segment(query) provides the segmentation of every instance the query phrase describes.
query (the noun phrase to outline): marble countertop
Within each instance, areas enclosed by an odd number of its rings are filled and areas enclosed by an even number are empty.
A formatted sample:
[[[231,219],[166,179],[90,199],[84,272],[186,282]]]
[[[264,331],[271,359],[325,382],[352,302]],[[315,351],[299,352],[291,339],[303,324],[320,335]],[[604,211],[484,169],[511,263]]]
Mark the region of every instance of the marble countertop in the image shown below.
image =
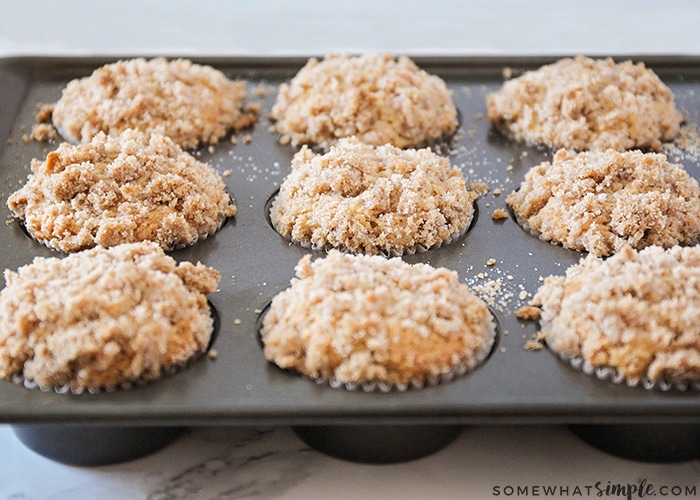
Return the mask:
[[[362,0],[343,2],[261,0],[253,2],[181,1],[129,1],[26,0],[5,3],[0,20],[0,57],[31,55],[321,55],[330,51],[388,51],[413,55],[465,54],[470,55],[627,54],[683,54],[700,56],[700,8],[695,0],[643,0],[570,2],[501,0],[485,2],[451,0],[434,2]],[[394,465],[366,465],[330,458],[305,446],[288,428],[215,427],[191,429],[171,445],[147,457],[116,465],[87,468],[65,466],[37,455],[17,440],[8,424],[0,424],[0,499],[43,499],[318,498],[477,498],[511,497],[598,498],[596,485],[652,485],[658,496],[673,498],[700,498],[700,461],[666,464],[645,463],[617,458],[592,448],[561,426],[482,426],[465,428],[453,443],[426,458]]]
[[[471,499],[545,496],[545,488],[554,488],[554,498],[597,498],[596,482],[604,489],[608,484],[637,485],[644,479],[660,491],[667,486],[670,499],[673,487],[696,487],[696,497],[678,496],[674,498],[697,498],[700,494],[700,461],[675,464],[652,464],[613,458],[584,444],[562,426],[478,426],[464,429],[455,442],[429,457],[405,463],[389,465],[358,464],[327,457],[302,444],[289,428],[204,428],[191,431],[163,450],[144,458],[116,465],[90,468],[68,467],[42,458],[20,445],[6,429],[0,429],[0,499],[99,499],[103,500],[152,499],[156,500],[246,498],[318,499],[323,498],[361,499]]]

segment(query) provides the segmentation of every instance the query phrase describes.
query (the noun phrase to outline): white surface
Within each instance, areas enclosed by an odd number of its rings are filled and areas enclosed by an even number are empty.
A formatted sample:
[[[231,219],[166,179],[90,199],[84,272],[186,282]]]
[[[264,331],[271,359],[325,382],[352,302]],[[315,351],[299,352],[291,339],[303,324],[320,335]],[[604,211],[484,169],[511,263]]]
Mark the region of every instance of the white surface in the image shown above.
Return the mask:
[[[417,1],[387,2],[364,0],[327,2],[310,0],[229,2],[139,1],[5,0],[0,15],[0,57],[19,55],[319,55],[331,51],[389,51],[408,54],[683,54],[700,55],[700,4],[695,0],[588,1],[584,2],[525,1]],[[561,427],[482,427],[466,429],[450,447],[428,458],[404,464],[387,466],[360,465],[335,460],[309,450],[286,428],[263,430],[229,428],[196,430],[155,455],[125,464],[91,469],[62,466],[34,454],[18,442],[6,424],[0,427],[0,499],[15,499],[277,498],[497,498],[495,488],[500,486],[501,498],[546,496],[542,486],[556,486],[557,498],[596,498],[595,483],[638,484],[643,478],[658,489],[664,486],[696,487],[696,497],[700,498],[700,461],[677,464],[647,464],[615,458],[586,446]],[[507,494],[506,486],[527,488],[527,494]]]
[[[638,484],[643,478],[659,492],[666,488],[694,486],[700,498],[700,462],[669,465],[642,463],[611,458],[585,445],[562,427],[504,427],[467,427],[453,444],[430,457],[397,465],[368,465],[340,461],[309,450],[286,428],[252,430],[244,428],[203,429],[190,433],[162,451],[148,457],[123,464],[89,469],[63,466],[40,457],[18,444],[10,432],[0,431],[0,447],[3,457],[0,473],[0,499],[89,499],[112,500],[146,499],[161,500],[232,498],[337,499],[451,499],[524,498],[544,496],[544,487],[555,488],[555,498],[597,498],[596,482],[604,489],[609,484]],[[528,495],[507,495],[509,488],[528,488]],[[690,498],[685,495],[667,498]]]
[[[192,1],[174,0],[83,1],[77,0],[5,0],[0,19],[0,54],[207,54],[211,55],[266,54],[322,54],[330,50],[364,51],[385,50],[410,54],[529,54],[700,53],[700,6],[696,0],[588,0],[584,1],[522,0],[404,0],[400,1],[368,0],[323,1],[319,0]]]

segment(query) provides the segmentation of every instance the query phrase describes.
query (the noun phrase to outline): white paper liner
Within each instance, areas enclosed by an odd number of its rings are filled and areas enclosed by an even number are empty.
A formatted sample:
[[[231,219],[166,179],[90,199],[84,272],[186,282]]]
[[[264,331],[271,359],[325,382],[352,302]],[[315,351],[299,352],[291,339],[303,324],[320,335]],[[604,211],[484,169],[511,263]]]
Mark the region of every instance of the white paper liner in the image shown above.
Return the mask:
[[[219,216],[216,226],[212,228],[207,232],[200,235],[192,241],[188,242],[182,242],[174,245],[168,248],[163,249],[166,251],[176,250],[192,246],[200,242],[205,240],[209,237],[215,235],[224,225],[228,218],[225,216]]]
[[[616,367],[606,365],[596,366],[585,360],[583,356],[572,356],[566,353],[560,352],[547,344],[548,350],[555,354],[563,361],[575,369],[604,381],[609,381],[615,384],[623,384],[629,387],[640,387],[647,390],[659,390],[665,392],[673,390],[682,391],[700,391],[700,380],[690,383],[678,381],[670,381],[662,379],[656,380],[649,379],[648,377],[627,377],[618,371]],[[540,320],[540,329],[545,335],[550,335],[551,329],[551,321],[544,321]]]
[[[544,238],[541,232],[531,227],[528,221],[519,214],[512,206],[508,205],[509,210],[513,215],[516,222],[523,230],[536,237],[542,240],[542,241],[546,241],[554,245],[556,245],[573,250],[576,250],[567,247],[561,242],[550,239]]]
[[[224,216],[220,216],[217,220],[215,227],[211,228],[208,232],[198,235],[193,241],[178,243],[162,249],[167,252],[193,246],[198,243],[205,240],[209,237],[215,235],[223,226],[229,217]],[[52,250],[67,253],[52,244],[49,240],[35,237],[27,227],[23,219],[16,218],[17,220],[24,228],[24,232],[33,240]],[[122,243],[127,243],[126,241]]]
[[[472,372],[484,363],[490,354],[497,338],[497,323],[495,317],[491,312],[492,320],[489,326],[489,335],[483,348],[476,352],[472,362],[464,362],[453,367],[449,371],[422,379],[413,379],[406,383],[401,383],[381,381],[353,382],[346,382],[333,377],[316,378],[303,374],[301,376],[320,385],[325,385],[335,389],[342,389],[354,392],[376,393],[405,392],[409,390],[418,390],[446,383]]]
[[[449,235],[441,241],[429,247],[421,244],[417,244],[411,247],[405,247],[400,250],[392,249],[388,251],[383,250],[379,250],[377,255],[382,255],[386,257],[399,257],[423,253],[441,248],[459,240],[467,233],[471,226],[477,209],[475,203],[472,203],[472,211],[464,228]],[[322,251],[327,253],[331,250],[335,249],[345,253],[356,254],[357,252],[351,250],[343,245],[339,246],[335,246],[328,244],[323,246],[315,245],[308,241],[298,241],[293,239],[289,236],[282,235],[277,228],[272,222],[270,215],[272,210],[276,205],[277,199],[277,194],[275,194],[267,215],[274,230],[282,237],[288,241],[314,251]]]
[[[71,144],[76,145],[80,144],[82,142],[78,138],[69,133],[61,126],[52,121],[52,125],[60,136],[67,142]]]
[[[109,393],[119,390],[126,390],[151,384],[180,372],[184,370],[200,359],[207,352],[198,352],[189,359],[179,364],[164,368],[159,376],[153,379],[146,380],[140,379],[129,381],[125,381],[115,386],[95,387],[76,387],[69,383],[59,386],[48,386],[42,385],[31,379],[26,378],[20,374],[14,374],[10,379],[11,383],[33,390],[39,390],[43,392],[54,392],[58,394],[67,394],[78,395],[86,393],[92,394]]]
[[[626,385],[629,387],[640,387],[646,390],[659,390],[663,392],[676,391],[700,391],[700,380],[692,382],[669,381],[664,379],[652,380],[646,377],[627,377],[620,373],[617,368],[610,366],[595,366],[588,362],[581,356],[571,356],[565,353],[560,352],[550,348],[560,359],[570,365],[575,369],[604,381],[609,381],[615,384]]]
[[[70,394],[77,395],[85,393],[94,394],[114,392],[118,390],[127,390],[132,388],[145,386],[156,382],[185,370],[197,362],[209,352],[218,333],[219,325],[218,313],[211,302],[207,300],[213,326],[207,347],[202,351],[199,351],[183,362],[163,368],[159,376],[152,379],[140,379],[125,381],[115,386],[93,387],[76,387],[69,383],[59,386],[47,386],[39,384],[35,380],[26,378],[20,374],[16,374],[12,375],[9,381],[16,385],[19,385],[29,389],[37,389],[43,392],[54,392],[58,394]]]
[[[401,250],[392,249],[388,251],[380,250],[376,255],[382,255],[386,257],[400,257],[404,256],[424,253],[441,248],[450,244],[462,238],[467,231],[471,223],[471,217],[469,222],[463,230],[450,234],[447,238],[429,247],[427,247],[421,244],[417,244],[411,247],[406,247]],[[306,241],[302,242],[296,241],[290,238],[284,237],[290,242],[298,244],[304,248],[310,249],[316,251],[322,251],[327,253],[333,249],[338,250],[344,253],[350,253],[355,254],[356,252],[351,250],[344,246],[335,247],[331,245],[318,246]]]
[[[579,252],[588,252],[584,249],[578,249],[567,246],[561,242],[552,239],[548,239],[543,236],[541,232],[533,228],[529,225],[528,221],[515,211],[512,206],[508,205],[509,210],[513,215],[516,222],[523,230],[536,237],[553,245],[557,245],[567,249]],[[700,243],[700,237],[687,244],[689,246]]]

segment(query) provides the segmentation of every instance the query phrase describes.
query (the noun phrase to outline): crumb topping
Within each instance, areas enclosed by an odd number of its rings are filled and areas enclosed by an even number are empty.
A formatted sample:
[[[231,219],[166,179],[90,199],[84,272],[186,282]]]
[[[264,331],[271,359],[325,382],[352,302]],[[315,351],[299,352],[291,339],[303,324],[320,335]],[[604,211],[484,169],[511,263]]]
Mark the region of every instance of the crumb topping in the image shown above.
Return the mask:
[[[604,260],[590,255],[568,269],[565,276],[548,276],[532,301],[542,306],[542,329],[547,332],[547,343],[552,349],[572,357],[582,357],[594,366],[612,366],[628,378],[646,377],[651,380],[687,381],[700,381],[700,324],[697,320],[700,310],[700,247],[675,247],[665,250],[659,247],[650,247],[638,252],[626,246],[618,253]]]
[[[492,219],[495,220],[503,220],[508,218],[508,214],[506,210],[504,209],[498,208],[493,211],[492,215]]]
[[[486,195],[489,192],[490,188],[488,184],[484,182],[471,182],[470,187],[470,189],[476,193],[480,196]]]
[[[368,54],[357,56],[329,54],[321,61],[313,57],[289,82],[281,85],[270,115],[275,122],[273,127],[281,136],[281,142],[295,145],[308,144],[328,148],[341,137],[356,136],[363,142],[376,145],[391,144],[398,147],[417,147],[441,138],[454,132],[458,126],[457,113],[451,94],[443,80],[418,68],[410,58],[404,56],[396,58],[389,54]]]
[[[517,309],[515,314],[517,318],[525,320],[535,320],[539,318],[541,313],[541,308],[529,305],[525,305]]]
[[[638,151],[620,152],[614,151],[574,153],[559,149],[551,163],[544,162],[529,171],[519,189],[508,196],[507,201],[525,227],[535,232],[544,240],[560,243],[567,248],[603,256],[616,252],[626,244],[638,249],[653,245],[668,247],[695,242],[700,234],[700,188],[697,181],[686,172],[682,165],[669,163],[665,155]]]
[[[184,148],[192,148],[202,143],[215,143],[231,130],[245,128],[255,122],[258,105],[244,106],[247,90],[245,82],[229,80],[223,73],[209,66],[195,64],[186,59],[167,60],[163,58],[146,59],[136,58],[117,62],[97,68],[89,77],[69,81],[53,110],[53,122],[63,137],[71,142],[88,142],[100,131],[114,136],[130,128],[167,135]]]
[[[617,64],[610,58],[596,60],[582,56],[565,58],[505,82],[499,91],[487,95],[488,117],[496,127],[505,131],[518,140],[530,143],[577,150],[607,149],[626,150],[634,148],[660,150],[662,142],[673,140],[678,135],[683,117],[675,106],[673,93],[654,72],[641,63],[635,64],[628,60]]]
[[[296,268],[296,277],[289,288],[275,296],[264,319],[261,333],[266,357],[281,367],[295,370],[316,379],[331,378],[350,383],[381,382],[404,384],[449,372],[459,365],[474,367],[478,361],[478,354],[488,348],[495,333],[492,317],[485,303],[472,294],[465,284],[460,284],[456,272],[423,264],[408,265],[399,258],[388,259],[379,256],[351,255],[332,250],[326,258],[311,261],[309,254],[302,258]]]
[[[451,166],[448,160],[427,149],[413,149],[403,150],[390,145],[376,147],[364,144],[355,138],[345,138],[325,154],[315,154],[305,145],[292,159],[292,170],[281,186],[270,213],[272,223],[281,235],[297,242],[308,243],[319,248],[336,248],[355,253],[392,253],[403,254],[405,249],[412,250],[419,245],[428,248],[437,245],[466,230],[472,218],[476,194],[467,191],[465,180],[459,169]]]
[[[45,123],[37,123],[32,126],[31,132],[29,136],[30,139],[43,142],[54,141],[58,139],[58,135],[55,129],[52,125]]]
[[[192,243],[216,230],[226,217],[235,215],[236,211],[223,181],[216,172],[187,153],[167,137],[128,129],[116,138],[99,132],[89,143],[78,145],[63,143],[43,161],[33,160],[28,182],[8,198],[8,206],[23,222],[32,236],[52,247],[67,252],[73,252],[99,245],[107,247],[127,242],[151,240],[168,249]]]
[[[155,244],[145,242],[118,246],[109,249],[97,248],[59,258],[35,258],[33,262],[14,271],[5,270],[6,287],[0,293],[0,377],[7,379],[20,375],[46,388],[68,386],[74,390],[115,388],[123,383],[157,378],[169,367],[182,364],[208,347],[213,327],[205,294],[214,292],[221,276],[215,269],[187,262],[178,264]]]

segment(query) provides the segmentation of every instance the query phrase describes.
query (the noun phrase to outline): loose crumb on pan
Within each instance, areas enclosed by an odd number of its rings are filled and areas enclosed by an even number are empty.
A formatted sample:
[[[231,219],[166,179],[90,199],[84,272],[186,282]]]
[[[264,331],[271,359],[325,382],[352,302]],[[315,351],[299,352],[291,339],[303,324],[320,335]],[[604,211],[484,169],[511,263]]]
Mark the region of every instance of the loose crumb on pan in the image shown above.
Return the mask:
[[[700,381],[700,323],[697,319],[700,314],[700,247],[674,247],[667,250],[654,245],[638,252],[626,245],[616,254],[606,259],[589,255],[567,270],[565,275],[547,277],[532,301],[542,306],[541,327],[547,334],[547,344],[555,351],[572,358],[579,357],[594,366],[611,366],[628,379],[645,377],[653,381],[664,379],[677,382]]]
[[[477,195],[482,196],[488,193],[490,189],[489,185],[487,183],[483,182],[471,182],[470,185],[470,190],[474,191]]]
[[[44,123],[37,123],[32,126],[31,132],[29,136],[32,140],[43,142],[50,141],[54,141],[58,139],[58,134],[56,130],[52,125]]]
[[[48,104],[42,103],[38,105],[38,111],[35,117],[37,122],[38,123],[33,124],[29,138],[33,140],[43,142],[50,141],[54,141],[58,139],[58,133],[52,124],[53,104]]]
[[[529,339],[524,345],[524,349],[530,351],[538,351],[542,350],[545,346],[545,341],[547,337],[546,333],[541,331],[537,331],[533,336],[533,338]]]
[[[376,145],[391,144],[398,147],[417,147],[439,139],[454,132],[458,127],[457,113],[451,94],[443,80],[422,70],[409,58],[404,56],[396,58],[390,54],[366,54],[358,56],[329,54],[322,61],[312,57],[290,81],[281,85],[270,115],[275,129],[281,136],[281,142],[295,145],[308,144],[328,148],[343,137],[356,136],[365,143]]]
[[[116,135],[129,128],[135,128],[168,136],[182,147],[193,148],[201,144],[213,144],[232,130],[237,130],[253,125],[259,110],[258,103],[246,104],[247,82],[229,80],[222,72],[210,66],[196,64],[187,59],[168,60],[159,57],[148,60],[141,58],[122,60],[98,68],[90,76],[69,81],[53,110],[53,122],[63,137],[70,142],[88,142],[99,132]]]
[[[534,340],[528,340],[524,345],[524,349],[530,351],[539,351],[543,349],[544,345],[540,342],[538,342]]]
[[[235,215],[236,209],[220,176],[206,164],[199,162],[167,137],[128,129],[116,138],[99,132],[89,143],[77,145],[63,143],[43,161],[33,160],[28,182],[8,197],[8,205],[34,238],[54,248],[67,252],[74,252],[98,245],[108,247],[122,243],[148,240],[156,242],[165,249],[191,244],[217,230],[225,218]]]
[[[492,214],[492,219],[495,220],[501,220],[506,219],[508,218],[508,214],[506,210],[502,209],[498,208],[500,209],[495,209]]]
[[[684,124],[681,128],[679,134],[673,142],[663,144],[663,152],[670,157],[676,158],[678,162],[682,157],[696,163],[700,162],[700,131],[697,124],[693,123],[691,124]]]
[[[261,333],[265,356],[282,368],[292,369],[316,379],[331,378],[350,383],[383,382],[402,385],[450,372],[460,365],[473,369],[495,335],[493,319],[485,303],[474,295],[466,285],[460,283],[456,272],[423,264],[410,265],[399,258],[388,259],[378,256],[351,255],[332,250],[326,257],[312,262],[309,254],[302,258],[296,268],[296,276],[288,289],[275,296],[263,321]]]
[[[41,103],[38,107],[39,109],[35,117],[38,123],[51,123],[52,119],[52,116],[54,108],[54,104]]]
[[[473,215],[476,194],[467,190],[465,180],[460,170],[450,165],[449,160],[434,153],[429,149],[401,149],[390,145],[376,146],[364,144],[355,138],[345,138],[324,154],[314,154],[306,145],[293,157],[291,172],[281,185],[279,193],[273,203],[270,215],[272,224],[281,235],[296,242],[307,243],[318,248],[336,248],[355,253],[378,254],[401,254],[418,246],[429,248],[447,241],[466,230]]]
[[[669,163],[665,155],[638,151],[620,152],[612,150],[575,153],[559,149],[551,162],[544,162],[529,171],[519,189],[508,196],[506,201],[511,206],[521,224],[544,240],[558,243],[567,248],[579,251],[587,251],[600,256],[610,255],[625,245],[640,249],[650,245],[669,247],[678,244],[692,244],[700,235],[700,185],[685,170],[682,165]]]
[[[69,385],[72,390],[115,388],[125,383],[159,378],[168,368],[180,366],[207,348],[214,327],[205,294],[215,291],[220,278],[218,271],[200,264],[178,263],[154,243],[145,242],[118,246],[109,249],[97,248],[59,258],[35,258],[33,262],[14,271],[5,270],[6,287],[0,293],[0,378],[7,379],[19,376],[44,388],[61,388]]]
[[[495,126],[521,141],[534,144],[543,144],[555,148],[567,148],[577,150],[608,149],[624,150],[642,148],[659,151],[663,143],[674,139],[678,134],[683,117],[676,107],[673,93],[652,70],[628,60],[617,64],[610,58],[598,59],[578,56],[574,58],[565,58],[505,82],[499,90],[487,96],[488,117]]]
[[[517,309],[515,314],[518,319],[529,320],[535,320],[539,318],[541,313],[541,308],[529,305],[525,305]],[[525,300],[522,298],[521,296],[521,300]]]

